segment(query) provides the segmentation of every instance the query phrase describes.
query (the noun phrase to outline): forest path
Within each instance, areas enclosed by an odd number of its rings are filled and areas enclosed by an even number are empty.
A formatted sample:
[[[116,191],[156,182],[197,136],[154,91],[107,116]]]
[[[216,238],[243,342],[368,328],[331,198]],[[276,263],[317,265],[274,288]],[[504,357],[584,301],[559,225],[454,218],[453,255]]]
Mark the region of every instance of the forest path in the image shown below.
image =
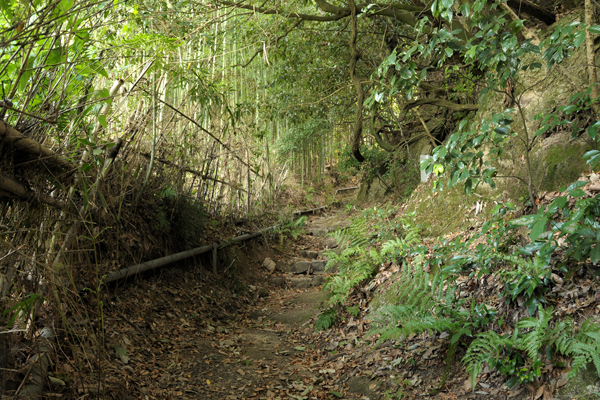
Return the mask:
[[[340,344],[326,332],[316,332],[311,324],[328,301],[320,285],[325,279],[324,271],[293,271],[298,262],[316,266],[324,248],[335,245],[331,238],[325,238],[326,233],[346,224],[345,219],[338,211],[324,216],[311,215],[305,229],[307,234],[285,247],[294,247],[285,261],[278,260],[278,271],[270,273],[260,266],[253,271],[254,277],[244,284],[234,277],[232,285],[201,267],[164,269],[156,275],[140,279],[139,284],[115,289],[106,318],[106,349],[110,357],[105,369],[107,385],[104,392],[117,392],[115,398],[168,399],[291,399],[369,398],[369,397],[346,395],[339,371],[327,364],[339,357],[326,349],[328,340],[333,341],[335,350]],[[240,256],[239,264],[261,263],[265,255],[275,256],[262,247],[259,251],[248,250],[245,258]]]

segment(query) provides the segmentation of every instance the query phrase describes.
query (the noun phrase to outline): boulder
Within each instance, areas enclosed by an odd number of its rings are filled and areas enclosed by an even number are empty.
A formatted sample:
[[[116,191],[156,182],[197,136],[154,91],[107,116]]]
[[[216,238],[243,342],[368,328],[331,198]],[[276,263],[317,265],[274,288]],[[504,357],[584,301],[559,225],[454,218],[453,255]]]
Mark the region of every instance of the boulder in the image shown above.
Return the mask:
[[[276,277],[272,277],[271,279],[271,283],[278,286],[283,286],[285,283],[285,277],[282,277],[278,276]]]
[[[323,245],[330,249],[332,249],[338,247],[338,245],[337,241],[333,238],[327,238],[323,241]]]
[[[313,286],[317,286],[322,284],[325,283],[325,282],[327,278],[323,275],[317,275],[313,277]]]
[[[266,268],[269,272],[274,272],[276,268],[276,263],[271,259],[267,257],[268,258],[265,258],[262,264],[262,266]]]
[[[307,261],[299,261],[294,264],[292,269],[292,273],[297,274],[304,274],[308,273],[311,263]]]
[[[290,279],[290,286],[299,288],[304,289],[311,287],[313,284],[313,279],[308,277],[295,277]]]
[[[293,265],[288,262],[284,261],[279,261],[277,264],[277,268],[281,271],[285,272],[286,273],[293,273]]]
[[[315,251],[307,251],[306,253],[306,257],[310,259],[316,259],[318,257],[318,253]]]
[[[323,274],[325,271],[326,262],[322,261],[312,261],[311,264],[311,272],[314,274]]]
[[[329,231],[327,228],[314,227],[316,228],[312,228],[312,229],[309,233],[316,237],[325,237]]]

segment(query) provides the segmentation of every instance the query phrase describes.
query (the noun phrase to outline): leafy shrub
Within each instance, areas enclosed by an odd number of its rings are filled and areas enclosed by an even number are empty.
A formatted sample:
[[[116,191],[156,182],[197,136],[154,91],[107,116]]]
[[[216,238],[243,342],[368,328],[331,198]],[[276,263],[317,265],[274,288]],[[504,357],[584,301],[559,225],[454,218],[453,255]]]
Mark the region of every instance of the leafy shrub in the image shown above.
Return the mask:
[[[510,256],[502,255],[499,258],[510,263],[507,267],[500,270],[499,275],[505,282],[504,295],[513,301],[519,296],[523,296],[523,305],[528,308],[529,316],[533,315],[539,304],[546,303],[544,295],[549,289],[551,282],[551,276],[552,270],[544,260],[537,256],[530,260],[517,256]]]
[[[316,331],[322,331],[328,329],[335,324],[338,319],[338,315],[336,310],[332,307],[320,313],[318,317],[314,327]]]
[[[303,227],[308,219],[309,218],[305,216],[301,216],[301,217],[295,220],[292,218],[286,219],[281,222],[278,231],[280,235],[280,240],[283,240],[284,235],[288,234],[295,240],[302,234],[304,233]]]
[[[329,259],[326,266],[326,271],[334,266],[340,270],[324,284],[324,289],[330,290],[333,294],[330,300],[330,304],[336,304],[344,302],[354,287],[373,275],[380,264],[386,260],[397,260],[410,254],[410,249],[419,241],[418,228],[407,223],[403,225],[405,232],[404,236],[384,243],[380,252],[375,248],[369,248],[370,238],[367,228],[366,218],[355,219],[348,228],[334,232],[332,235],[342,248],[341,254],[337,254],[333,251],[326,253]]]
[[[541,375],[540,368],[543,364],[543,356],[552,360],[554,353],[559,353],[565,356],[574,357],[568,377],[572,377],[583,367],[592,362],[600,375],[600,324],[595,323],[590,319],[583,323],[578,332],[575,328],[573,322],[569,319],[555,323],[553,329],[550,324],[552,317],[552,307],[545,309],[540,305],[538,318],[524,318],[518,322],[512,335],[500,335],[493,331],[479,333],[469,347],[463,361],[470,375],[473,389],[477,378],[483,369],[483,364],[487,363],[491,368],[495,368],[506,375],[512,375],[507,384],[511,387],[518,383],[528,382]]]

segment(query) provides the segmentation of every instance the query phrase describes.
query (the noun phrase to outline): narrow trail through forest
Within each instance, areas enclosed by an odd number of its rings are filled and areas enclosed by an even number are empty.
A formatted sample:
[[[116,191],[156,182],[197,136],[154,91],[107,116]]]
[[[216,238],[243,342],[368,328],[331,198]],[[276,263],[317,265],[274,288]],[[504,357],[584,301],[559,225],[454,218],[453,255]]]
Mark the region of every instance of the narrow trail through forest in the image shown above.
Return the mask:
[[[137,284],[114,288],[106,322],[107,348],[111,355],[106,375],[115,381],[102,390],[114,390],[126,398],[186,398],[195,399],[296,398],[301,399],[342,397],[344,390],[333,369],[318,369],[324,362],[315,349],[315,337],[320,335],[309,324],[328,300],[321,287],[324,277],[322,268],[312,274],[299,274],[314,271],[293,271],[300,258],[308,265],[322,253],[316,252],[334,245],[332,239],[322,237],[341,223],[330,221],[335,213],[325,217],[312,217],[306,228],[314,251],[302,251],[285,264],[279,263],[277,270],[273,275],[259,264],[265,255],[265,247],[255,244],[243,245],[235,259],[253,284],[245,285],[232,274],[233,285],[226,284],[220,276],[216,276],[204,268],[167,268],[156,274],[139,279]],[[324,261],[314,265],[324,266]]]
[[[438,399],[519,398],[519,392],[509,394],[501,388],[502,380],[498,374],[485,373],[480,390],[473,392],[459,361],[463,354],[456,354],[444,391],[433,395],[444,372],[449,339],[447,335],[412,335],[404,340],[379,343],[376,335],[368,335],[369,323],[365,317],[372,294],[360,289],[351,296],[351,302],[360,308],[359,316],[347,315],[334,329],[315,331],[315,322],[319,313],[327,308],[328,296],[321,286],[329,274],[323,271],[323,250],[337,247],[336,241],[325,234],[348,224],[348,217],[338,210],[321,216],[310,216],[303,235],[290,242],[273,242],[267,236],[232,249],[226,265],[221,265],[219,274],[212,274],[209,258],[193,267],[172,267],[149,273],[126,285],[113,287],[107,300],[105,320],[107,363],[104,369],[106,387],[87,387],[83,391],[111,394],[113,398],[132,399],[358,399],[362,400],[432,398]],[[275,260],[276,268],[270,272],[264,265],[265,257]],[[391,272],[384,269],[375,281],[384,282]]]

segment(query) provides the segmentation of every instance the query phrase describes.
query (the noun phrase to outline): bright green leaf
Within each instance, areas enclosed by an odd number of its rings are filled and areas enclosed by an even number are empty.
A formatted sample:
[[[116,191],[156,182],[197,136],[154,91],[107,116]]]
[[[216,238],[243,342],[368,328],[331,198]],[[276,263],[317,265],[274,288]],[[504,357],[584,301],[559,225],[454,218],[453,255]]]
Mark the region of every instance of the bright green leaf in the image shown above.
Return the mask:
[[[548,221],[549,220],[545,217],[537,221],[533,227],[530,233],[530,237],[532,241],[535,241],[546,229],[546,225]]]

